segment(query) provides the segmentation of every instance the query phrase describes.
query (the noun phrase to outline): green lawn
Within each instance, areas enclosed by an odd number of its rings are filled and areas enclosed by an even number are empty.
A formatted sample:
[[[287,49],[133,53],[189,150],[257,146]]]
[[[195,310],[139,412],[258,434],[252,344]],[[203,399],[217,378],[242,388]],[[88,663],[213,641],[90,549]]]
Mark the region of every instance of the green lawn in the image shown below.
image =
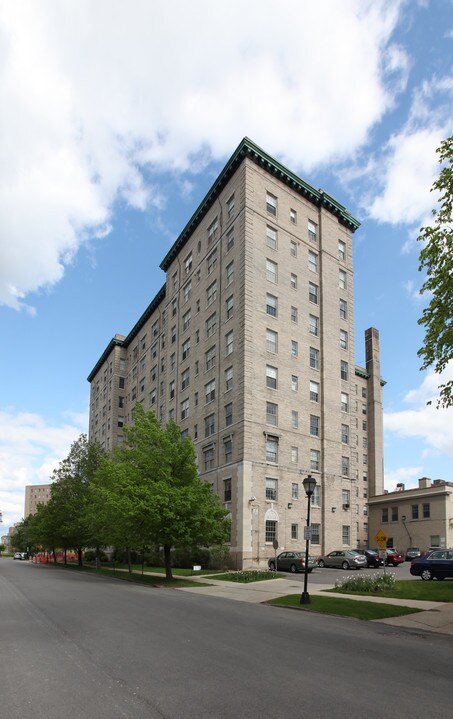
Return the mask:
[[[218,574],[220,570],[207,569],[197,570],[172,567],[172,572],[174,576],[201,576],[213,574]],[[100,564],[105,569],[113,570],[113,568],[120,570],[128,570],[128,565],[124,563],[115,563],[115,565],[109,562],[104,562]],[[145,565],[143,569],[144,573],[161,574],[165,574],[165,567],[152,567]],[[132,570],[135,572],[142,572],[142,564],[132,564]],[[89,563],[85,562],[85,566],[91,567],[95,567],[95,563],[91,562]]]
[[[294,594],[274,599],[267,603],[274,605],[292,607],[307,611],[355,618],[363,620],[368,620],[381,619],[405,615],[419,612],[420,610],[408,607],[371,602],[350,600],[346,598],[312,595],[310,604],[300,605],[300,594]]]
[[[176,576],[169,581],[165,576],[157,576],[150,574],[141,574],[141,566],[139,571],[134,571],[132,574],[127,571],[115,571],[102,565],[100,570],[98,571],[95,566],[86,566],[80,567],[76,564],[68,564],[66,568],[63,563],[49,563],[42,566],[52,567],[56,567],[73,571],[78,571],[105,576],[128,582],[144,584],[157,587],[201,587],[201,583],[196,582]],[[203,586],[209,586],[208,582],[204,582]]]
[[[245,570],[243,571],[231,572],[219,574],[212,578],[219,580],[228,581],[239,583],[247,583],[272,580],[274,579],[283,577],[283,575],[268,571],[269,570]]]
[[[401,580],[396,581],[393,589],[377,593],[377,594],[349,591],[333,588],[325,591],[327,592],[354,595],[359,594],[363,596],[375,596],[387,598],[408,599],[444,602],[453,602],[453,581],[446,580],[444,581],[424,581],[419,579],[405,581]]]

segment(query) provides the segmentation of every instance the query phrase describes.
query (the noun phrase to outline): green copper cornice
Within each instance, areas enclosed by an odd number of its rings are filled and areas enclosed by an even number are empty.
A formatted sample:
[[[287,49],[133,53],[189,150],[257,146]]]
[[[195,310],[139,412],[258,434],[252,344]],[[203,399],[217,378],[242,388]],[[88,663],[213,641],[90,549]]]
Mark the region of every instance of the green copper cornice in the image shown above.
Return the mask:
[[[246,157],[280,180],[307,199],[316,206],[324,208],[336,216],[340,222],[353,232],[360,226],[360,222],[347,212],[346,208],[322,190],[317,190],[293,173],[287,168],[269,155],[246,137],[241,142],[206,195],[165,257],[160,266],[165,272],[171,263],[194,230],[213,204],[226,184],[242,162]]]

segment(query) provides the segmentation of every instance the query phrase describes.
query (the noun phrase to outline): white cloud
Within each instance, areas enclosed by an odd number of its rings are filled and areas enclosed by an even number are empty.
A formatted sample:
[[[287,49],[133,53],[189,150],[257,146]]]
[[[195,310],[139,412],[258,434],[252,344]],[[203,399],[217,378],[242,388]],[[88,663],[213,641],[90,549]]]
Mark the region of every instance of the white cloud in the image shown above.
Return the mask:
[[[49,425],[44,418],[36,414],[21,412],[17,413],[13,408],[2,408],[0,414],[0,509],[3,513],[3,527],[6,529],[23,517],[25,493],[25,485],[48,483],[53,470],[68,453],[71,445],[87,427],[87,415],[79,413],[67,413],[71,421],[59,426]]]
[[[423,470],[422,466],[410,466],[406,467],[401,467],[396,470],[385,473],[385,486],[390,491],[395,491],[398,484],[403,483],[406,489],[414,487],[418,487],[418,479],[422,476]]]
[[[163,168],[191,172],[206,165],[208,159],[226,157],[245,134],[295,167],[309,169],[318,164],[344,159],[365,143],[371,128],[378,122],[407,82],[408,58],[391,40],[402,4],[355,1],[312,3],[284,0],[277,13],[271,0],[231,0],[226,11],[210,1],[151,3],[141,0],[124,3],[119,0],[83,0],[61,4],[48,1],[1,2],[0,33],[4,64],[0,84],[3,99],[0,184],[0,302],[17,309],[26,307],[27,294],[58,282],[82,243],[109,232],[117,199],[141,211],[165,203],[158,188],[148,182],[149,169]]]

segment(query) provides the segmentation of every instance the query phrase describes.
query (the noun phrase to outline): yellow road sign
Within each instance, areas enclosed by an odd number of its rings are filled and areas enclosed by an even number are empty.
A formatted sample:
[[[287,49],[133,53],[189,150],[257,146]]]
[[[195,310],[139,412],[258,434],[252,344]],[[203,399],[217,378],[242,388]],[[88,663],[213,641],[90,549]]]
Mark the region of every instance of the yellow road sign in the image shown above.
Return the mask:
[[[382,530],[378,530],[380,531],[376,534],[375,539],[378,544],[380,548],[385,548],[388,540],[388,538]]]

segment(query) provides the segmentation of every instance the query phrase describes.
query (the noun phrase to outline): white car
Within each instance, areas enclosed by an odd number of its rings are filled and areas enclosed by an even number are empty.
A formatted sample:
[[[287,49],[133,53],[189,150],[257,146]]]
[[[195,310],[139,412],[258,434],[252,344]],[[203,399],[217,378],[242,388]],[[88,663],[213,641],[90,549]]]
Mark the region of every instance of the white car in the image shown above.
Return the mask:
[[[13,557],[14,560],[25,560],[26,558],[26,553],[16,552]]]

